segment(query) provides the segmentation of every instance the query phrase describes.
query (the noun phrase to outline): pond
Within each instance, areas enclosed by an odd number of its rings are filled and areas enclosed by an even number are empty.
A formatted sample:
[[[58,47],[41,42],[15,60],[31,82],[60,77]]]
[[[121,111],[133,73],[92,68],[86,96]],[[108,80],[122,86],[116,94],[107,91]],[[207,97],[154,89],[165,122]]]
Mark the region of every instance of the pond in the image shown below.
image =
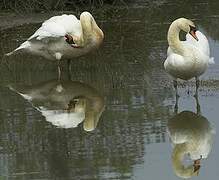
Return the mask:
[[[71,82],[68,77],[66,60],[62,62],[62,87],[57,81],[57,65],[40,57],[23,54],[5,58],[4,54],[15,48],[27,38],[38,28],[40,24],[28,24],[8,28],[0,31],[1,44],[0,53],[1,60],[0,69],[0,162],[0,179],[21,179],[25,180],[36,179],[58,179],[62,180],[75,179],[151,179],[174,180],[186,176],[174,160],[174,138],[179,135],[190,139],[190,143],[207,143],[209,152],[201,161],[201,167],[198,175],[191,178],[200,180],[215,179],[219,176],[217,167],[219,147],[219,140],[217,131],[219,127],[218,117],[219,95],[219,13],[217,0],[208,1],[202,0],[181,2],[170,0],[166,0],[120,8],[108,8],[96,14],[95,18],[105,35],[104,43],[98,51],[71,61]],[[208,70],[201,78],[198,98],[194,98],[195,88],[195,81],[180,82],[179,91],[180,95],[177,112],[174,110],[175,104],[175,93],[171,79],[164,70],[163,63],[166,58],[167,42],[167,31],[171,22],[178,17],[187,17],[193,20],[199,28],[209,39],[211,54],[215,59],[215,64],[210,66]],[[89,107],[88,118],[80,114],[85,105]],[[67,111],[70,105],[79,111],[78,115]],[[186,156],[184,164],[192,164],[191,160]],[[61,94],[53,91],[61,88],[66,89]],[[26,93],[33,94],[33,99],[24,95]],[[88,104],[84,96],[89,99]]]

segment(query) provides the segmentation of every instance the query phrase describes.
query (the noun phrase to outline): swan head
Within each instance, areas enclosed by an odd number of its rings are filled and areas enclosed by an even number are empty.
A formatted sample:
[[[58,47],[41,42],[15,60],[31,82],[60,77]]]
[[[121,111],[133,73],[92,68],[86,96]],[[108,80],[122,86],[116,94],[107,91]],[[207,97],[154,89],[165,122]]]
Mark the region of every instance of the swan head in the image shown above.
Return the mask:
[[[178,170],[175,169],[175,172],[178,177],[180,177],[184,179],[188,179],[194,176],[198,176],[199,175],[199,171],[201,166],[195,167],[193,166],[195,165],[191,165],[187,167],[182,168],[184,169]]]
[[[176,20],[178,27],[185,32],[190,34],[194,39],[198,41],[198,39],[196,35],[197,28],[196,27],[194,23],[194,22],[191,21],[191,20],[184,18],[180,18]]]
[[[85,113],[86,105],[86,101],[87,101],[85,97],[77,96],[79,97],[75,97],[69,102],[68,107],[69,112],[81,113]]]
[[[101,44],[103,40],[104,36],[104,35],[103,31],[99,28],[95,20],[92,15],[88,12],[83,12],[80,16],[80,20],[82,28],[84,41],[90,41],[88,42],[95,40],[96,45],[97,44]]]
[[[201,166],[201,162],[202,156],[198,159],[193,161],[193,164],[187,166],[183,164],[184,157],[186,154],[190,154],[189,149],[189,148],[188,144],[184,143],[180,144],[175,145],[174,149],[172,153],[172,163],[175,174],[179,177],[186,179],[191,178],[193,176],[198,176]]]
[[[92,104],[91,99],[89,99],[83,96],[79,96],[74,98],[73,98],[70,103],[71,105],[71,112],[82,113],[86,114],[85,115],[84,124],[83,122],[83,127],[85,131],[93,131],[96,127],[100,117],[100,114],[103,112],[99,112],[98,109],[95,108],[95,103]]]

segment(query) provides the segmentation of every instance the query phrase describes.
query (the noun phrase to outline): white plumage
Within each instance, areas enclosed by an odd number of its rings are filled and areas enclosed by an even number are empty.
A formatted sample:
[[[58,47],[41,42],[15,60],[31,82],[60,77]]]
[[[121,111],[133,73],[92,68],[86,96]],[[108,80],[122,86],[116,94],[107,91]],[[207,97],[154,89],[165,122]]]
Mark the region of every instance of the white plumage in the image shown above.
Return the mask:
[[[81,15],[79,20],[73,15],[66,15],[66,14],[59,16],[55,16],[45,21],[39,29],[30,37],[15,50],[7,54],[8,56],[21,51],[27,52],[36,55],[42,56],[47,59],[54,60],[59,60],[64,57],[69,59],[80,56],[87,53],[93,49],[98,48],[102,42],[103,38],[103,33],[101,29],[97,25],[92,15],[88,12],[83,12]],[[66,42],[66,35],[72,36],[74,44],[70,44]]]
[[[188,20],[184,18],[181,18],[174,21],[171,25],[168,32],[168,39],[169,47],[167,53],[167,58],[164,63],[164,67],[167,72],[175,79],[180,78],[178,79],[188,80],[194,77],[198,78],[201,75],[205,72],[209,64],[214,63],[214,58],[210,58],[210,53],[209,44],[207,38],[200,31],[196,31],[190,28],[196,28],[192,21]],[[180,29],[188,33],[186,36],[186,41],[179,41],[179,35]]]
[[[189,152],[191,159],[195,160],[200,158],[201,155],[203,159],[204,158],[207,158],[211,150],[213,139],[213,135],[215,132],[210,123],[205,117],[201,116],[189,111],[183,111],[177,115],[169,121],[168,126],[169,133],[171,140],[175,145],[180,144],[187,143],[187,152]]]
[[[54,60],[58,61],[58,65],[60,64],[60,60],[64,58],[64,59],[68,59],[69,69],[70,74],[70,59],[81,56],[93,50],[97,49],[102,42],[104,37],[102,30],[98,26],[95,21],[92,15],[88,12],[83,12],[80,16],[80,21],[73,15],[66,15],[66,14],[59,16],[55,16],[45,21],[42,25],[36,32],[17,48],[11,52],[5,55],[9,56],[15,53],[22,52],[30,53],[31,54],[44,57],[45,59]],[[60,81],[61,71],[59,65],[58,67],[58,71],[59,75],[58,78]]]
[[[215,131],[210,123],[206,118],[202,116],[189,111],[183,111],[172,118],[168,123],[168,132],[171,140],[174,146],[172,157],[172,161],[174,170],[177,175],[183,178],[188,178],[192,176],[197,175],[197,173],[194,169],[194,165],[187,166],[187,167],[183,164],[184,156],[188,154],[191,160],[195,161],[207,158],[211,150],[213,142],[213,136],[215,133]]]
[[[35,109],[42,113],[46,120],[56,126],[63,128],[72,128],[77,127],[83,120],[83,127],[85,131],[91,131],[95,129],[97,125],[101,115],[104,109],[104,98],[95,89],[88,85],[80,82],[66,81],[62,82],[58,82],[55,80],[44,82],[37,85],[29,86],[21,85],[23,86],[9,86],[10,89],[19,94],[25,99],[29,101]]]
[[[82,32],[80,21],[73,15],[67,15],[66,14],[59,16],[55,16],[45,21],[42,25],[28,40],[35,38],[39,40],[46,38],[55,37],[63,37],[68,33],[73,35],[80,36]]]

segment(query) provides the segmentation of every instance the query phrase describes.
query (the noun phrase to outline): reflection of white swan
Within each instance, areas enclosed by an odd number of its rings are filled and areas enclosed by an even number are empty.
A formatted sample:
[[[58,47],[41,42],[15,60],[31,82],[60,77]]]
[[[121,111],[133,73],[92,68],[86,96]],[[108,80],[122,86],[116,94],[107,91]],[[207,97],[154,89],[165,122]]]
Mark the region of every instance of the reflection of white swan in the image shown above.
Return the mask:
[[[200,162],[202,158],[207,158],[210,152],[212,147],[214,130],[212,128],[209,122],[205,117],[201,116],[189,111],[183,111],[172,118],[168,123],[168,130],[171,140],[174,145],[174,148],[172,154],[172,164],[175,172],[177,176],[184,178],[188,178],[194,176],[198,174],[200,167]],[[186,167],[183,163],[184,156],[188,154],[190,158],[194,161],[194,164]]]
[[[91,131],[95,129],[102,113],[104,109],[104,100],[102,96],[93,88],[83,83],[79,82],[65,81],[67,82],[48,81],[37,85],[31,86],[11,86],[11,89],[23,96],[26,99],[31,102],[33,106],[39,110],[46,119],[46,120],[59,127],[65,128],[78,127],[76,126],[84,120],[83,126],[85,131]]]
[[[199,79],[198,81],[199,76],[203,74],[207,68],[209,63],[213,63],[214,62],[213,58],[209,58],[210,54],[208,41],[204,34],[196,30],[196,28],[193,22],[187,19],[183,18],[179,18],[172,23],[169,28],[168,35],[168,40],[169,46],[167,54],[167,58],[164,63],[165,70],[174,78],[174,87],[177,88],[177,79],[189,80],[194,77],[196,78],[196,87],[198,90],[199,83]],[[186,37],[186,41],[180,41],[179,34],[181,30],[187,33]]]
[[[80,21],[73,15],[67,15],[55,16],[45,21],[39,29],[26,41],[22,44],[16,49],[10,53],[5,55],[11,55],[20,51],[24,51],[36,55],[42,56],[47,59],[52,60],[57,60],[59,63],[62,58],[71,59],[85,54],[89,52],[94,49],[98,48],[101,43],[102,43],[104,35],[102,31],[98,26],[95,21],[92,15],[88,12],[83,12],[80,16]],[[59,79],[60,77],[60,67],[59,70]]]

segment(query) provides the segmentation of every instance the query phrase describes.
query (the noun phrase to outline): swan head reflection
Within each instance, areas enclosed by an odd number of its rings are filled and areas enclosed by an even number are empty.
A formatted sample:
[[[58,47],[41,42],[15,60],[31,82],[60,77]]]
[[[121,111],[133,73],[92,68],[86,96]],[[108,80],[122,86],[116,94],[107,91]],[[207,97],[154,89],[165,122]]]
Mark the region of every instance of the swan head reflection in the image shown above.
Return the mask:
[[[71,100],[70,101],[68,105],[68,108],[67,109],[69,113],[74,112],[74,113],[78,113],[82,112],[85,113],[85,110],[88,105],[87,104],[87,98],[82,96],[77,96],[79,97],[75,97]]]
[[[174,147],[172,154],[172,163],[174,171],[176,175],[182,178],[189,178],[193,176],[198,176],[201,166],[201,161],[207,158],[211,150],[213,142],[213,135],[215,132],[212,127],[209,121],[204,117],[198,114],[194,113],[190,111],[184,111],[176,115],[168,121],[168,133]],[[186,155],[190,160],[190,165],[186,165],[185,159]]]
[[[28,100],[32,105],[35,108],[42,113],[46,120],[56,126],[63,128],[73,128],[78,126],[83,121],[83,127],[85,131],[91,131],[95,129],[102,113],[104,109],[104,98],[97,90],[90,86],[84,83],[73,81],[69,81],[57,82],[56,80],[52,80],[35,85],[31,86],[19,86],[13,85],[9,88],[21,95],[24,99]]]

